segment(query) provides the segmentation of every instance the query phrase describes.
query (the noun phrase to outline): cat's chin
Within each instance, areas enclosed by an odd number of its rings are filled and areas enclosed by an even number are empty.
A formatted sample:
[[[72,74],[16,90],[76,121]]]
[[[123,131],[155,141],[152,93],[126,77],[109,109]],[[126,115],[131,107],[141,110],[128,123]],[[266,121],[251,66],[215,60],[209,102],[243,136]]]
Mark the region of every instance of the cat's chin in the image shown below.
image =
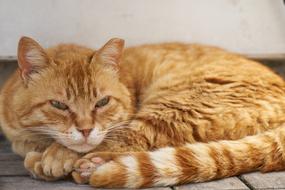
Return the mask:
[[[96,146],[85,143],[86,144],[78,144],[78,145],[76,144],[68,146],[66,147],[76,152],[81,153],[86,153],[96,148]]]

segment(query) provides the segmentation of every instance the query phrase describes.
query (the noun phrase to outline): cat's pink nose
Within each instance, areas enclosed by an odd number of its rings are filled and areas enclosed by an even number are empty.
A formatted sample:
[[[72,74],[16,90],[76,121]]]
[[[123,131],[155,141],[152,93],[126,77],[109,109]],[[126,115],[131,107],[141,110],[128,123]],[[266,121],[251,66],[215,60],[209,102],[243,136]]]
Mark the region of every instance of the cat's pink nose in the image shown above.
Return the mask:
[[[83,135],[83,136],[87,138],[90,134],[92,129],[78,129]]]

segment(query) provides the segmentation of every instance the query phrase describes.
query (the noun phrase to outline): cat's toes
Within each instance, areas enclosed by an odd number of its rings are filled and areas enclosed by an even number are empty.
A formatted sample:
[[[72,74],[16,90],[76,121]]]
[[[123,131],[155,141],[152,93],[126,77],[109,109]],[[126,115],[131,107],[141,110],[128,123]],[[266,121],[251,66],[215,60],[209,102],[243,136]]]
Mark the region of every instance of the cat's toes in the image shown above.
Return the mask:
[[[61,178],[67,175],[72,171],[74,162],[76,161],[78,157],[77,153],[75,153],[72,151],[59,145],[55,145],[53,146],[48,148],[43,154],[41,161],[43,172],[45,176],[57,178]]]
[[[48,158],[44,158],[41,163],[43,168],[43,173],[47,176],[52,176],[58,178],[65,175],[64,168],[63,170],[62,164],[60,160],[56,158],[55,159],[51,157],[46,157]]]
[[[24,166],[30,173],[33,178],[39,179],[43,179],[49,181],[51,181],[55,179],[44,175],[41,163],[42,153],[36,152],[28,152],[26,156],[24,162]]]
[[[103,152],[94,153],[88,154],[81,159],[76,162],[74,166],[75,170],[72,174],[75,182],[80,183],[89,183],[92,187],[115,188],[119,188],[126,187],[137,188],[143,185],[142,177],[140,173],[136,170],[137,164],[137,156],[142,155],[137,153],[125,153]]]
[[[49,181],[56,180],[64,177],[71,173],[73,169],[74,162],[78,159],[78,154],[60,145],[55,143],[46,149],[44,153],[34,152],[29,152],[26,156],[24,163],[26,169],[31,173],[34,178],[38,178],[43,179]]]
[[[83,157],[85,158],[80,159],[76,162],[74,166],[75,170],[72,174],[73,177],[76,183],[81,183],[79,184],[86,183],[87,183],[89,179],[92,174],[96,169],[96,168],[105,163],[105,159],[104,161],[101,157],[90,157],[90,155],[89,154],[89,158]]]
[[[27,152],[24,162],[24,166],[30,173],[34,178],[37,178],[37,174],[36,173],[35,168],[39,166],[35,166],[39,163],[40,163],[41,158],[42,154],[38,152],[29,152],[28,154]]]
[[[112,160],[116,157],[121,155],[120,153],[116,154],[107,152],[104,152],[100,153],[90,153],[86,155],[81,159],[77,160],[74,165],[74,171],[72,174],[73,178],[77,184],[78,183],[81,184],[88,183],[91,176],[95,172],[97,168]]]
[[[38,152],[30,152],[28,153],[27,153],[24,161],[24,165],[26,169],[30,171],[31,170],[32,170],[36,162],[40,161],[41,159],[42,154]]]

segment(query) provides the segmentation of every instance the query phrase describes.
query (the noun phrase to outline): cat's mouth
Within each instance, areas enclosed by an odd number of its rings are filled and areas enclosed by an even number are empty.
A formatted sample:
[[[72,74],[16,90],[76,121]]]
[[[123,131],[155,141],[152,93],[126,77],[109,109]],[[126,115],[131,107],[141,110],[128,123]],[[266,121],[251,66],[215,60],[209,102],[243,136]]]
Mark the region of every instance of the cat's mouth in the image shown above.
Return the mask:
[[[91,151],[97,147],[100,143],[97,141],[94,142],[86,140],[78,142],[67,141],[63,141],[58,139],[56,139],[56,141],[69,149],[70,149],[76,152],[81,153],[86,153]]]
[[[95,148],[97,147],[91,144],[87,144],[89,143],[85,142],[80,144],[76,144],[68,145],[67,148],[68,148],[79,153],[86,153],[94,149]]]
[[[99,131],[99,129],[95,127],[91,130],[90,131],[88,135],[85,135],[78,130],[73,126],[68,129],[63,136],[64,137],[58,136],[54,139],[59,143],[68,148],[76,152],[81,153],[86,153],[91,151],[97,147],[103,141],[105,137],[105,134]]]

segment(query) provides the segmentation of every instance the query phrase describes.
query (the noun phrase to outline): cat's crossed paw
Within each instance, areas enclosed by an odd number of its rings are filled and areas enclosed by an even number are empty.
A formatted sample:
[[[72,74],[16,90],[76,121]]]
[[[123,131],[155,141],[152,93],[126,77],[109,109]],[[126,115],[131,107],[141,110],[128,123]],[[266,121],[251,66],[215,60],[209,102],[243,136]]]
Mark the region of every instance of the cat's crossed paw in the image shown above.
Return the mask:
[[[75,182],[81,184],[88,183],[93,186],[98,187],[115,187],[121,186],[125,185],[118,182],[123,179],[122,174],[125,170],[124,166],[120,163],[120,159],[124,157],[127,154],[119,153],[103,152],[97,153],[90,153],[86,155],[82,158],[76,161],[74,166],[74,170],[72,173],[73,178]]]
[[[26,169],[36,178],[44,179],[45,180],[49,181],[56,180],[62,178],[66,176],[72,171],[74,162],[78,159],[79,155],[76,153],[56,143],[55,143],[48,147],[43,153],[35,152],[31,152],[27,154],[24,163]]]
[[[76,183],[82,184],[90,182],[89,181],[89,179],[93,172],[100,166],[105,163],[105,159],[104,161],[101,157],[97,157],[90,157],[90,159],[84,158],[77,161],[74,167],[75,169],[75,170],[72,174],[73,177]]]

